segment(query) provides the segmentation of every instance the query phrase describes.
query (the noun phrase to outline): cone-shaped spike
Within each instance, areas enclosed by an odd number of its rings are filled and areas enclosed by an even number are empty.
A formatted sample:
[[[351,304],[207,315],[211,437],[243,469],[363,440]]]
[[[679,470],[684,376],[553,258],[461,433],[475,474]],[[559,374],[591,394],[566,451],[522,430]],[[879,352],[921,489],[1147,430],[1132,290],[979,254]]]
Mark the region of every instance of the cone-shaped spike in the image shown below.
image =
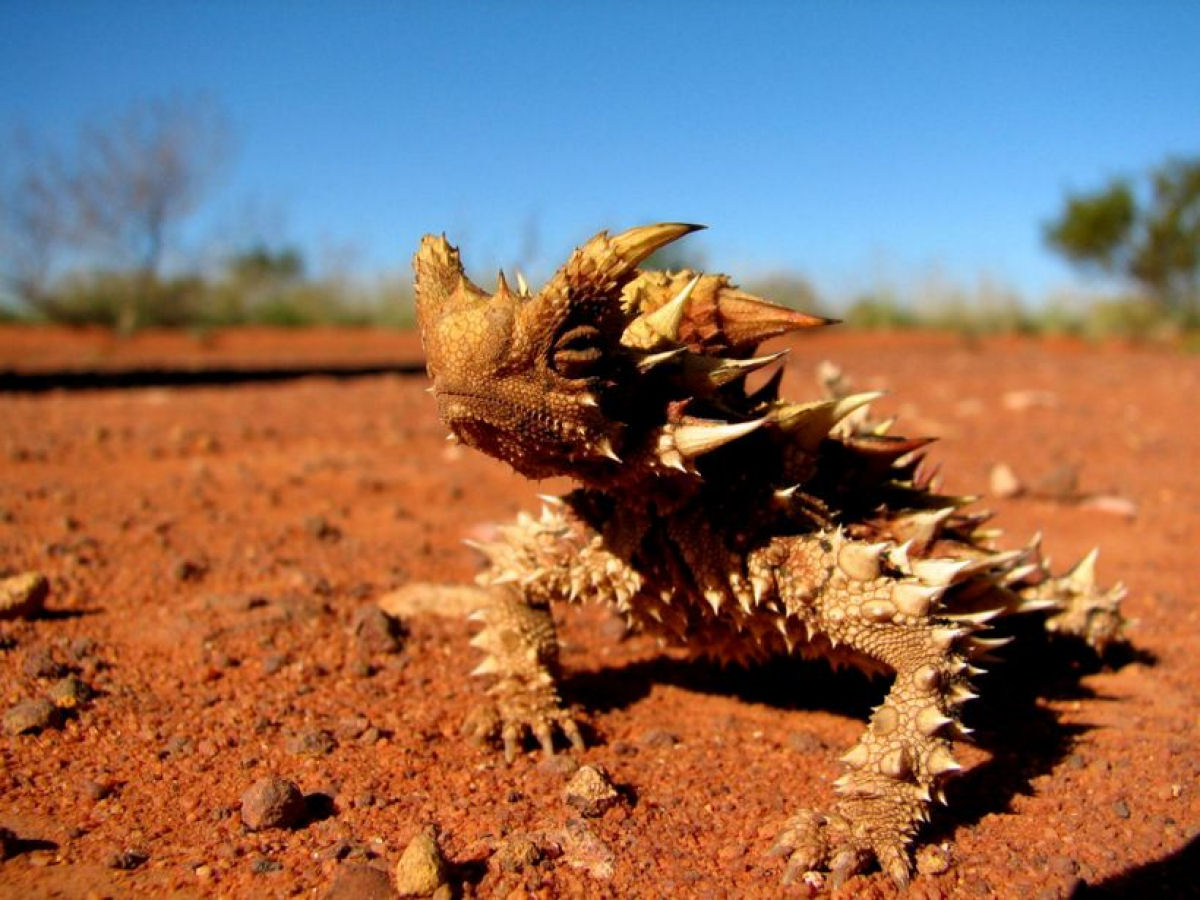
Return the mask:
[[[834,320],[808,314],[785,307],[737,290],[723,290],[718,296],[716,302],[724,336],[731,346],[737,348],[752,347],[770,338],[797,330],[834,324]]]
[[[610,440],[606,437],[601,437],[595,446],[601,455],[610,459],[618,463],[622,463],[622,460],[615,450]]]
[[[477,676],[499,673],[499,664],[497,659],[493,656],[488,656],[478,665],[471,671],[470,675]]]
[[[686,347],[679,347],[677,348],[657,353],[651,353],[641,357],[636,363],[638,370],[644,373],[661,364],[677,358],[686,352]]]
[[[522,272],[519,269],[515,271],[515,276],[517,281],[519,297],[528,297],[532,295],[528,284]]]
[[[800,446],[806,449],[814,449],[827,436],[837,423],[856,410],[884,395],[880,392],[866,392],[833,400],[787,406],[778,411],[775,417],[776,423]]]
[[[610,243],[612,248],[631,268],[637,266],[658,249],[688,234],[701,230],[706,226],[682,223],[660,223],[633,228],[611,238]]]
[[[497,277],[497,289],[494,296],[498,299],[507,301],[511,299],[511,292],[504,273],[503,269],[499,269]]]
[[[957,771],[963,767],[956,761],[948,748],[938,744],[928,756],[927,769],[930,775],[936,776]]]
[[[765,420],[760,418],[741,423],[726,423],[707,425],[692,424],[675,426],[672,435],[675,448],[684,458],[693,458],[712,451],[730,442],[746,435],[761,427]]]
[[[748,359],[733,359],[690,353],[684,356],[681,377],[683,384],[697,393],[703,394],[732,382],[777,361],[789,351],[783,350],[776,353]]]
[[[642,349],[655,349],[665,344],[669,345],[677,342],[686,304],[703,276],[697,274],[667,303],[655,310],[637,317],[627,327],[621,337],[621,343],[628,347]]]
[[[917,560],[912,563],[913,573],[924,583],[930,585],[948,585],[955,582],[972,567],[974,560],[947,559],[925,559]]]
[[[1079,591],[1087,591],[1095,586],[1095,567],[1099,551],[1098,547],[1093,549],[1087,554],[1067,573],[1067,577],[1072,587]]]

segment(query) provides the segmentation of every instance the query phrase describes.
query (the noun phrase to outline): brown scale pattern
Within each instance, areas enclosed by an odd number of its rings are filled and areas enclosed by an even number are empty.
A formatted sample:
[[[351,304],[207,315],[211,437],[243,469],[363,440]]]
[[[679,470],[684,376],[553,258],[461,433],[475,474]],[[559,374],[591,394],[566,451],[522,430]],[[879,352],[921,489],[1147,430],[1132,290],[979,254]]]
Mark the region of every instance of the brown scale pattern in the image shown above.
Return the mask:
[[[1119,634],[1121,588],[1097,589],[1093,553],[1062,577],[1050,574],[1035,545],[999,553],[964,499],[942,495],[919,467],[921,441],[896,438],[869,416],[870,395],[847,395],[827,372],[828,396],[802,404],[779,398],[777,376],[753,394],[743,389],[744,376],[778,358],[753,356],[761,340],[825,322],[741,292],[726,276],[647,272],[637,268],[654,250],[696,229],[669,223],[598,235],[581,247],[537,294],[503,281],[490,294],[466,279],[458,252],[443,238],[425,237],[414,261],[420,328],[440,413],[455,436],[532,477],[571,475],[581,487],[544,508],[539,519],[525,514],[479,550],[488,558],[476,645],[485,656],[474,672],[491,678],[487,700],[466,726],[478,738],[498,738],[511,761],[528,733],[550,754],[558,732],[580,747],[581,733],[557,691],[558,649],[549,604],[560,600],[610,603],[635,627],[725,661],[751,662],[781,653],[796,653],[893,675],[891,687],[858,741],[844,756],[835,802],[825,811],[802,810],[783,824],[775,850],[786,858],[784,880],[830,871],[835,883],[875,862],[903,885],[910,875],[909,844],[956,768],[950,739],[965,734],[958,715],[980,661],[1004,639],[987,635],[992,618],[1042,611],[1052,632],[1082,637],[1100,651]]]

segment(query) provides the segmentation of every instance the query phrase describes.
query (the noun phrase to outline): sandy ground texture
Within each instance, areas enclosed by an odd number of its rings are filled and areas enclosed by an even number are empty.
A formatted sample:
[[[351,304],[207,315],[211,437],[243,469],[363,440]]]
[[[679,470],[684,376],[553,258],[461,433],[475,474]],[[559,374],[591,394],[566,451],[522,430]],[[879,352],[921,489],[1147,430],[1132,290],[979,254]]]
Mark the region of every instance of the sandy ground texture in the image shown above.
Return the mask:
[[[565,485],[526,483],[498,463],[446,443],[423,377],[390,375],[355,379],[313,378],[267,384],[0,394],[0,576],[41,573],[48,579],[44,613],[0,622],[0,897],[386,896],[396,863],[445,897],[803,897],[806,887],[780,888],[781,863],[766,852],[792,810],[828,803],[840,753],[853,743],[885,685],[820,665],[783,662],[752,671],[723,670],[625,632],[603,609],[560,609],[566,696],[583,711],[590,748],[547,761],[531,750],[513,764],[458,737],[459,724],[482,694],[468,623],[452,609],[422,609],[420,582],[469,583],[478,561],[462,542]],[[887,389],[878,410],[900,416],[900,432],[941,435],[931,451],[952,490],[984,493],[1014,547],[1039,530],[1060,567],[1101,544],[1100,579],[1128,583],[1129,645],[1102,665],[1031,638],[987,677],[968,717],[978,740],[959,754],[967,766],[924,836],[910,897],[1196,896],[1200,867],[1200,641],[1196,534],[1200,533],[1200,444],[1196,414],[1200,358],[1155,350],[1016,340],[828,333],[794,342],[785,393],[810,398],[816,361],[835,358],[863,389]],[[253,359],[289,354],[287,336],[263,334],[227,342]],[[578,797],[578,765],[601,769],[615,790],[596,805]],[[894,897],[898,891],[878,872],[849,879],[837,896]],[[412,336],[361,336],[382,360],[412,355]],[[137,351],[118,346],[125,366],[172,356],[148,337]],[[54,359],[56,332],[41,331],[37,352]],[[311,335],[294,335],[310,358],[325,362]],[[379,614],[378,601],[402,603],[399,623]],[[437,848],[446,866],[422,866],[421,849]]]

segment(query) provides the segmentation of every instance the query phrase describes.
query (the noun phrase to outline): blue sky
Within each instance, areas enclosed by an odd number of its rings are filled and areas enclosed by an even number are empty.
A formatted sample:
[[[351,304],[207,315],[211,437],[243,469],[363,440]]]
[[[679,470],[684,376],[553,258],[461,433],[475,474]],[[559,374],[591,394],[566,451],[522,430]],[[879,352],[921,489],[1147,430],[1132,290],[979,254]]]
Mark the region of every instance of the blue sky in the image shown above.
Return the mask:
[[[1170,154],[1200,155],[1200,5],[1185,3],[530,3],[76,2],[0,0],[0,125],[64,138],[82,120],[120,111],[138,98],[205,92],[226,108],[238,151],[192,236],[193,245],[254,230],[365,275],[403,271],[421,233],[444,230],[479,271],[516,263],[541,276],[591,232],[668,218],[709,224],[696,240],[708,266],[743,278],[782,268],[798,269],[834,298],[885,280],[919,279],[932,271],[971,285],[982,274],[1013,286],[1032,300],[1073,281],[1074,273],[1041,247],[1039,223],[1055,212],[1065,189],[1094,187],[1113,174],[1137,173]]]

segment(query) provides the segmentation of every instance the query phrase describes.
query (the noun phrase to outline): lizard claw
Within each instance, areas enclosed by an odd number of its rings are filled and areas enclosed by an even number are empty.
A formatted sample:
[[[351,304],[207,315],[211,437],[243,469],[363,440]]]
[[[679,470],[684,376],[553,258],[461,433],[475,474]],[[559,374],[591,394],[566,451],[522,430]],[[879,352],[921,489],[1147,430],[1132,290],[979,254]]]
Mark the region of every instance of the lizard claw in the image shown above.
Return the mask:
[[[818,879],[822,871],[828,873],[830,887],[841,887],[850,878],[876,861],[900,888],[909,883],[910,865],[905,848],[906,836],[882,827],[866,827],[857,823],[843,810],[824,814],[811,810],[803,810],[788,821],[776,842],[769,851],[769,855],[788,857],[782,878],[785,884]]]
[[[518,756],[525,738],[531,734],[536,741],[547,758],[555,754],[555,730],[561,732],[574,750],[581,751],[585,745],[579,727],[569,711],[559,708],[517,716],[512,711],[487,703],[475,708],[464,720],[461,732],[476,743],[494,743],[498,737],[506,762],[511,764]]]

